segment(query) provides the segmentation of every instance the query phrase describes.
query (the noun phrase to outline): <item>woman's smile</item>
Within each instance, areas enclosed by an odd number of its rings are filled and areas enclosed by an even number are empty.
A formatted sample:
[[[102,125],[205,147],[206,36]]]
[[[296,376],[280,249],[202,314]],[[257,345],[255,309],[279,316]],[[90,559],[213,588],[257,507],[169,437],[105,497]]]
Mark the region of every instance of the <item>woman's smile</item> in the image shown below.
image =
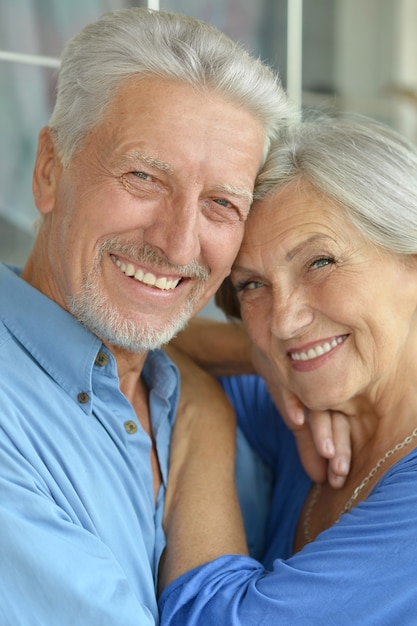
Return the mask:
[[[309,346],[306,346],[302,349],[292,349],[288,351],[288,355],[293,363],[293,368],[299,371],[307,371],[314,368],[319,367],[333,355],[337,349],[345,342],[349,335],[345,334],[327,339]]]

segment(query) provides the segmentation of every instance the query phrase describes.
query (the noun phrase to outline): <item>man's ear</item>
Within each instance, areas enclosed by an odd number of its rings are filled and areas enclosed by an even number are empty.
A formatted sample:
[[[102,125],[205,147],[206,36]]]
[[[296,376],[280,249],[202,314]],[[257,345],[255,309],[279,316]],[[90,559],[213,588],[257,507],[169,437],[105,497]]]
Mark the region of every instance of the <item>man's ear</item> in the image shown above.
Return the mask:
[[[57,185],[61,169],[61,163],[57,153],[51,129],[45,126],[39,133],[37,153],[35,163],[32,182],[32,187],[35,204],[40,213],[45,214],[53,210],[55,203],[55,197]]]

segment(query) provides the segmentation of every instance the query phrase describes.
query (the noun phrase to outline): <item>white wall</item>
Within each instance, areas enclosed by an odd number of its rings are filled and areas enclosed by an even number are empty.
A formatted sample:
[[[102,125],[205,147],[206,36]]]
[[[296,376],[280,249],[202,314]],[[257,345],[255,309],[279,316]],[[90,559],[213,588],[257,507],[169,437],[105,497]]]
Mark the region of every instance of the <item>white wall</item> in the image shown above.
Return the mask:
[[[343,108],[373,116],[395,127],[412,140],[417,142],[417,0],[336,0],[335,21],[335,50],[334,81],[341,96]],[[415,102],[398,90],[416,88],[416,97]]]

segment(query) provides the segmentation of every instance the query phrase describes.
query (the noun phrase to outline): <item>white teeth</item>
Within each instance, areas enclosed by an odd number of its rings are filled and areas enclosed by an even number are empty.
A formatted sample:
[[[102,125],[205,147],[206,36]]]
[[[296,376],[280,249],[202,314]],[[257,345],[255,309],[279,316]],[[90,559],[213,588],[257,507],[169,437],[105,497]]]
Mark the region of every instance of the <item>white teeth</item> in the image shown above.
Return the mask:
[[[156,278],[153,274],[149,273],[146,273],[141,281],[148,285],[153,286],[155,285],[157,279]]]
[[[333,339],[331,342],[326,342],[323,344],[309,349],[305,352],[291,352],[290,356],[292,360],[307,361],[315,358],[329,352],[346,339],[346,335],[344,335]]]
[[[114,256],[110,256],[115,264],[126,276],[133,277],[134,279],[147,285],[156,287],[162,290],[171,290],[175,288],[181,280],[179,279],[171,279],[164,277],[157,278],[156,276],[149,272],[145,274],[141,269],[135,270],[134,266],[130,263],[126,265]]]
[[[155,283],[155,286],[161,289],[166,289],[167,287],[167,279],[164,277],[157,279]]]

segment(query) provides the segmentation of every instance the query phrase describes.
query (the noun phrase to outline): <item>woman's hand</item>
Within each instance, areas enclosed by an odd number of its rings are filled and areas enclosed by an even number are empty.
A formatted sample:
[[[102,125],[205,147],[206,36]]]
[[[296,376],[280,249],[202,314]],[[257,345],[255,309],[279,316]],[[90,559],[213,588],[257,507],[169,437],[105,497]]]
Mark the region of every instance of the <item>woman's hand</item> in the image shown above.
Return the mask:
[[[224,376],[258,372],[266,381],[270,392],[288,427],[294,432],[303,466],[310,477],[316,482],[323,482],[327,479],[334,488],[342,487],[350,470],[351,449],[349,421],[341,414],[326,412],[309,413],[296,397],[280,387],[274,379],[273,367],[265,356],[253,348],[241,323],[222,322],[201,317],[192,319],[186,329],[171,343],[189,356],[205,370],[216,376]]]
[[[252,348],[252,360],[257,373],[263,377],[268,387],[269,392],[286,423],[296,438],[297,446],[304,469],[314,482],[325,482],[326,478],[332,487],[339,488],[344,485],[350,468],[351,454],[350,425],[349,421],[343,414],[329,411],[311,412],[304,407],[298,398],[278,384],[274,372],[274,368],[264,354],[254,348]]]

